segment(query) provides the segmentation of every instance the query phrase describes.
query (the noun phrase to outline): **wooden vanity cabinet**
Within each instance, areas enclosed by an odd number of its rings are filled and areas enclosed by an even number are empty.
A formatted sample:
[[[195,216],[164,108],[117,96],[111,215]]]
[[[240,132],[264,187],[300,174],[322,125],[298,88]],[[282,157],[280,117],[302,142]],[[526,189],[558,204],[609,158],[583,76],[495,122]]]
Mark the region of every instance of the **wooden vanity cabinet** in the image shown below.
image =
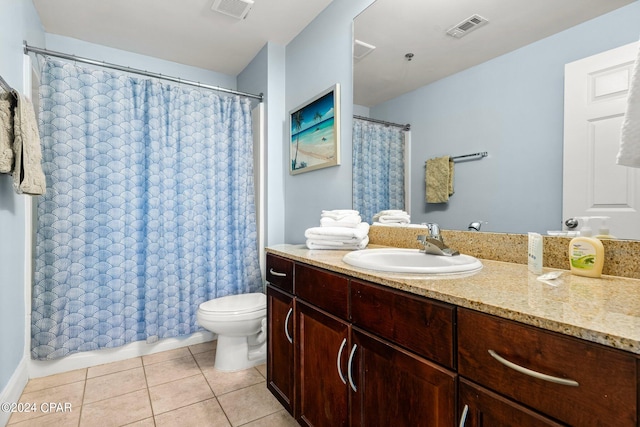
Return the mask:
[[[637,426],[637,385],[637,361],[634,356],[625,352],[471,310],[458,308],[458,374],[473,382],[562,423],[574,426]],[[468,404],[461,399],[459,405]]]
[[[294,410],[294,383],[295,379],[294,362],[294,314],[295,302],[292,294],[293,288],[293,274],[294,262],[269,254],[267,258],[267,300],[267,387],[286,409],[292,414]]]
[[[268,274],[268,341],[267,380],[269,389],[303,426],[422,426],[511,427],[556,426],[637,426],[639,361],[635,355],[594,343],[352,278],[269,254],[267,258]]]
[[[450,369],[455,353],[453,349],[454,307],[360,281],[300,263],[296,263],[294,285],[295,403],[293,412],[297,421],[303,426],[378,426],[382,425],[450,427],[455,424],[456,373]]]

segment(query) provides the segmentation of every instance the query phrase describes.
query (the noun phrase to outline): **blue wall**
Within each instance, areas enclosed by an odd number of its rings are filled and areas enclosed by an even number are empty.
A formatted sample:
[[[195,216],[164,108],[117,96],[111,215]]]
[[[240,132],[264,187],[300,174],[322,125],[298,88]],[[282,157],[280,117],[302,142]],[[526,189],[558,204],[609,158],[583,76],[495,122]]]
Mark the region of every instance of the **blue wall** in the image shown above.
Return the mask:
[[[371,4],[373,0],[335,0],[286,47],[286,123],[287,129],[284,135],[284,155],[283,168],[288,172],[289,162],[289,149],[288,112],[337,83],[341,86],[340,118],[341,122],[341,165],[291,176],[287,174],[284,179],[285,191],[285,239],[287,243],[304,243],[304,232],[306,228],[319,225],[320,214],[322,210],[333,209],[350,209],[352,205],[351,175],[352,171],[352,147],[351,143],[353,102],[352,67],[352,25],[354,17]]]
[[[266,246],[284,243],[284,216],[282,212],[284,204],[283,167],[282,162],[283,154],[283,121],[285,80],[284,66],[285,60],[285,46],[269,42],[261,50],[251,62],[238,76],[238,89],[242,91],[256,94],[263,93],[265,106],[265,125],[266,145],[265,156],[267,160],[265,194],[266,192]]]
[[[0,395],[8,387],[9,381],[25,355],[26,330],[25,295],[25,222],[26,209],[30,196],[19,196],[13,190],[11,176],[2,174],[0,178]],[[4,18],[0,30],[0,73],[10,85],[21,92],[23,87],[23,64],[22,43],[25,38],[36,43],[44,43],[44,34],[39,19],[31,1],[0,0],[0,9]]]
[[[562,191],[564,64],[638,40],[640,33],[640,3],[636,2],[622,8],[399,97],[371,108],[371,117],[402,123],[411,122],[412,133],[411,190],[412,222],[437,222],[447,229],[466,229],[470,221],[481,220],[488,221],[485,231],[517,232],[557,230],[561,228]],[[425,204],[424,163],[427,158],[444,155],[460,155],[488,150],[489,158],[456,164],[455,193],[447,204]]]

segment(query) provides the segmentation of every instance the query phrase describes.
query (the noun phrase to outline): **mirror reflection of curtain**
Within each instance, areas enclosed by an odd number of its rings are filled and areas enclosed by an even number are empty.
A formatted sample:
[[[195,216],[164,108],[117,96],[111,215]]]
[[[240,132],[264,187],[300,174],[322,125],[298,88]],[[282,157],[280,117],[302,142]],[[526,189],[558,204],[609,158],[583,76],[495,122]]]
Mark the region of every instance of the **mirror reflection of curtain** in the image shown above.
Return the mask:
[[[373,216],[379,211],[391,209],[398,209],[403,210],[405,206],[404,181],[404,172],[405,168],[404,159],[405,152],[404,129],[354,118],[353,123],[353,208],[359,211],[363,220],[371,223]]]
[[[262,287],[258,255],[254,195],[251,106],[249,99],[221,96],[209,91],[189,89],[153,80],[130,77],[117,72],[93,70],[58,61],[48,60],[43,70],[41,92],[41,132],[43,144],[43,167],[47,176],[47,192],[39,201],[32,320],[32,359],[53,359],[76,352],[116,347],[133,341],[158,339],[186,335],[201,330],[195,319],[199,303],[227,295],[260,291]]]

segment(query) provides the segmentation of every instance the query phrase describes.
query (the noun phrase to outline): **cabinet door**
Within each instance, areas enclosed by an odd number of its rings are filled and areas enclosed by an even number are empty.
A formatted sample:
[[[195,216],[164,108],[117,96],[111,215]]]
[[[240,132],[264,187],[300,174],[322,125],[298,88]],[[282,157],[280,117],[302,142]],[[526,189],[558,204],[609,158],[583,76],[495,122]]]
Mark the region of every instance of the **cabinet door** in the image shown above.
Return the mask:
[[[298,300],[296,304],[296,354],[297,391],[296,418],[300,424],[307,426],[326,427],[348,426],[348,393],[345,368],[349,346],[349,325],[337,318],[303,303]]]
[[[506,399],[488,390],[460,378],[459,391],[459,399],[460,427],[534,427],[549,426],[558,427],[563,426],[539,414]]]
[[[294,379],[294,346],[293,342],[294,300],[292,296],[278,290],[269,284],[267,290],[267,319],[268,323],[267,344],[267,387],[288,411],[293,415]]]
[[[349,353],[348,379],[351,385],[351,426],[393,426],[450,427],[454,425],[456,417],[455,412],[456,374],[427,360],[357,329],[352,327],[352,347]]]

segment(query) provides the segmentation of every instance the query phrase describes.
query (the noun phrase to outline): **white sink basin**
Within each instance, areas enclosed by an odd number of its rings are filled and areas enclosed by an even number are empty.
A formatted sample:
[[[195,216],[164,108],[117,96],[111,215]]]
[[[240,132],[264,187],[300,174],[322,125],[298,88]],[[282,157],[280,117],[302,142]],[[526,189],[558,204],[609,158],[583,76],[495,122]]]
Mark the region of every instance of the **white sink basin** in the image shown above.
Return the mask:
[[[372,270],[395,273],[426,274],[450,274],[475,272],[482,269],[482,264],[478,259],[468,255],[445,256],[426,254],[416,249],[390,248],[380,248],[378,249],[368,249],[350,252],[343,257],[344,262],[353,266]]]

